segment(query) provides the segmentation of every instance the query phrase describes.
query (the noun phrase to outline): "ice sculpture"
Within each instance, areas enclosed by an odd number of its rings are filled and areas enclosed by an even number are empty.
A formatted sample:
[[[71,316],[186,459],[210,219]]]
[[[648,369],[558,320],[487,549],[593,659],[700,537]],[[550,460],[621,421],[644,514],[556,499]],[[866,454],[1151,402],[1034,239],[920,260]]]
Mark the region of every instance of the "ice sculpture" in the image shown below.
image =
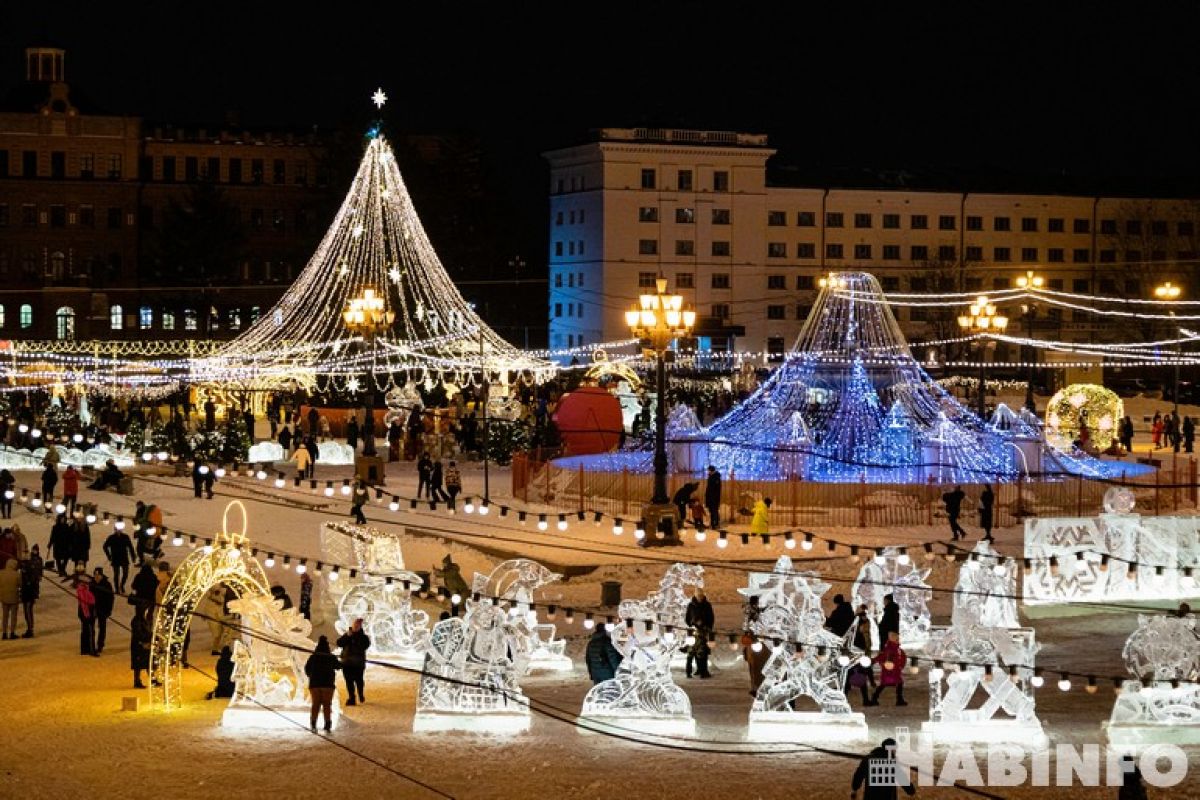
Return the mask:
[[[531,656],[537,647],[538,636],[531,629],[527,606],[520,600],[509,605],[497,595],[481,596],[492,588],[511,591],[513,597],[520,597],[560,577],[531,560],[519,559],[502,563],[488,576],[476,574],[472,589],[481,595],[479,600],[465,599],[466,615],[441,621],[433,628],[425,668],[420,681],[413,731],[468,730],[503,733],[528,730],[530,716],[528,702],[516,681],[528,668]]]
[[[311,704],[306,691],[305,663],[316,645],[310,637],[311,623],[295,608],[283,609],[283,601],[268,594],[244,596],[228,603],[230,612],[240,617],[242,636],[233,646],[235,693],[222,715],[221,726],[226,727],[249,728],[276,728],[308,725]],[[334,725],[338,723],[339,711],[338,700],[335,692],[331,718]]]
[[[364,631],[371,638],[371,657],[419,670],[423,667],[429,640],[429,614],[413,607],[412,594],[422,587],[422,577],[405,569],[400,536],[370,527],[328,522],[322,528],[323,552],[332,561],[357,568],[359,576],[351,578],[342,572],[337,581],[324,580],[322,594],[336,602],[336,628],[339,634],[345,632],[357,618],[362,618]]]
[[[1012,628],[1020,627],[1016,599],[1016,578],[1017,566],[1015,561],[1000,556],[987,540],[980,540],[974,547],[972,555],[960,568],[956,586],[953,612],[955,621],[964,616],[985,627]]]
[[[880,554],[866,561],[852,587],[852,605],[856,611],[862,605],[867,605],[870,622],[872,642],[877,649],[881,644],[876,622],[882,614],[885,596],[891,593],[900,610],[900,640],[903,647],[910,652],[923,648],[929,636],[931,619],[928,604],[933,592],[924,579],[929,575],[930,569],[921,570],[912,565],[908,555],[896,547],[886,547]]]
[[[556,638],[556,626],[551,623],[539,623],[536,611],[532,607],[536,590],[561,578],[560,574],[551,572],[536,562],[526,559],[511,559],[496,566],[489,575],[475,574],[471,590],[485,597],[498,597],[507,602],[514,633],[525,638],[522,648],[527,654],[526,671],[573,671],[573,662],[565,654],[565,640]]]
[[[1200,517],[1148,517],[1135,514],[1109,512],[1094,518],[1042,518],[1025,520],[1025,557],[1030,560],[1030,570],[1024,578],[1024,601],[1029,605],[1073,602],[1106,602],[1117,599],[1157,600],[1178,600],[1200,595],[1190,570],[1200,568]],[[1105,502],[1110,509],[1132,509],[1132,498],[1110,490]]]
[[[614,626],[611,641],[624,658],[615,677],[592,686],[584,700],[580,718],[619,728],[632,728],[656,734],[692,735],[696,731],[688,695],[673,682],[670,666],[672,657],[679,647],[676,631],[686,631],[685,611],[690,598],[689,589],[703,587],[703,566],[677,563],[670,566],[660,581],[659,590],[650,593],[645,600],[625,600],[620,603],[619,613],[622,623]]]
[[[1159,743],[1200,744],[1200,684],[1195,683],[1200,676],[1200,634],[1192,616],[1139,615],[1139,626],[1127,640],[1123,653],[1129,673],[1135,678],[1123,683],[1106,726],[1109,743],[1119,746],[1135,746]]]
[[[108,460],[112,459],[118,467],[129,468],[137,463],[135,457],[124,451],[114,451],[109,446],[101,444],[86,450],[62,446],[58,447],[60,465],[64,466],[69,464],[78,467],[103,468]],[[31,450],[0,446],[0,468],[12,470],[40,470],[44,467],[43,462],[48,448],[41,447]]]
[[[930,720],[922,724],[922,731],[938,742],[1019,742],[1031,748],[1044,748],[1048,741],[1037,716],[1031,681],[1038,646],[1032,628],[1008,628],[984,625],[980,618],[987,605],[969,601],[966,593],[956,592],[951,626],[934,627],[923,656],[938,665],[929,672]],[[985,697],[981,705],[972,705],[975,694],[982,687]]]
[[[247,461],[252,464],[272,464],[276,462],[285,461],[291,454],[285,453],[283,448],[278,442],[270,440],[264,440],[252,445],[249,449]]]
[[[825,629],[821,598],[831,586],[812,572],[794,573],[790,557],[780,556],[772,573],[750,573],[749,586],[738,590],[743,596],[758,596],[759,617],[750,624],[751,631],[772,650],[763,670],[763,680],[750,710],[748,739],[762,741],[805,741],[814,738],[843,741],[866,740],[868,731],[863,713],[852,712],[843,689],[848,664],[863,654],[852,647],[852,632],[842,638]],[[796,702],[806,696],[817,704],[819,711],[797,711]]]

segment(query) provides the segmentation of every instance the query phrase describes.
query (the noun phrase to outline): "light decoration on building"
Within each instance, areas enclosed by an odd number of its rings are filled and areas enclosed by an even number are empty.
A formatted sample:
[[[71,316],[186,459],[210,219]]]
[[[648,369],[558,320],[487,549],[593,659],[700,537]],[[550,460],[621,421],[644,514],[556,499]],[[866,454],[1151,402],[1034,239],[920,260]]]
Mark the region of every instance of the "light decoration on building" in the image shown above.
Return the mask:
[[[1200,636],[1194,616],[1179,617],[1157,614],[1139,616],[1139,627],[1127,638],[1123,654],[1131,679],[1120,686],[1106,731],[1110,745],[1132,747],[1163,743],[1182,745],[1200,744],[1200,686],[1194,679],[1200,672]]]
[[[694,735],[695,725],[688,696],[674,681],[671,674],[671,660],[680,647],[675,632],[687,632],[685,614],[690,598],[689,590],[703,586],[703,566],[673,563],[660,580],[659,588],[643,600],[622,600],[618,609],[620,618],[627,624],[615,626],[611,634],[613,644],[623,657],[616,676],[593,686],[585,696],[580,717],[591,726],[603,729],[607,727],[620,731],[630,729],[661,735]]]
[[[854,609],[867,606],[871,632],[871,642],[882,645],[876,621],[883,613],[885,597],[890,594],[899,607],[900,628],[899,635],[904,648],[909,651],[919,651],[929,638],[931,619],[928,603],[932,596],[932,588],[924,582],[932,570],[928,568],[920,569],[913,565],[906,552],[896,547],[886,547],[874,558],[868,559],[862,566],[851,590],[851,603]]]
[[[1123,403],[1116,393],[1102,386],[1091,384],[1072,384],[1056,392],[1047,404],[1045,429],[1047,441],[1059,450],[1071,450],[1076,442],[1083,442],[1087,448],[1102,451],[1107,450],[1117,437],[1119,425],[1124,415]]]
[[[831,586],[815,573],[794,571],[789,556],[780,556],[772,573],[750,573],[749,586],[738,590],[742,595],[758,598],[759,616],[750,623],[750,631],[772,651],[763,668],[763,681],[756,694],[749,715],[748,739],[752,741],[866,741],[868,732],[864,714],[852,712],[843,688],[848,665],[862,655],[848,640],[825,629],[821,598]],[[816,703],[818,711],[802,710],[801,703],[805,698]]]

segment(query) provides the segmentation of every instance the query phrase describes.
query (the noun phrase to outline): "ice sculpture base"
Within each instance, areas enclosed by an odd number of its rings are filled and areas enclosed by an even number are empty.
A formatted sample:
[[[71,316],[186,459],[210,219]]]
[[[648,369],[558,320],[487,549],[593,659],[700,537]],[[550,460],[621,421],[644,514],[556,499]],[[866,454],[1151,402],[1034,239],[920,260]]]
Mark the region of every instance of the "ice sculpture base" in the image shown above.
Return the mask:
[[[539,655],[535,654],[529,661],[527,669],[530,672],[572,672],[574,669],[574,665],[571,659],[564,655],[555,655],[551,654],[543,655]]]
[[[512,734],[526,732],[530,726],[530,715],[526,713],[476,713],[431,712],[423,711],[414,715],[413,732],[418,733],[457,731],[491,734]]]
[[[579,715],[577,729],[582,734],[641,733],[660,736],[691,737],[696,736],[696,723],[693,717],[660,717]]]
[[[222,714],[220,724],[222,728],[241,729],[308,730],[310,725],[310,712],[308,708],[277,709],[253,705],[228,706]],[[340,722],[339,710],[336,706],[332,709],[331,720],[333,728],[338,729]],[[324,722],[323,714],[318,716],[318,726],[323,726]]]
[[[762,711],[751,713],[746,737],[747,741],[764,742],[792,742],[815,741],[844,742],[868,742],[869,735],[864,713],[836,714],[816,712]]]
[[[943,721],[939,722],[927,721],[922,724],[921,734],[931,739],[935,744],[946,743],[976,743],[983,744],[1016,742],[1035,750],[1045,748],[1048,744],[1048,739],[1039,721],[1024,722],[1016,720],[988,719],[976,721]]]
[[[1103,724],[1109,744],[1114,747],[1131,748],[1147,745],[1166,744],[1183,745],[1200,745],[1200,725],[1142,724],[1116,723],[1107,722]]]

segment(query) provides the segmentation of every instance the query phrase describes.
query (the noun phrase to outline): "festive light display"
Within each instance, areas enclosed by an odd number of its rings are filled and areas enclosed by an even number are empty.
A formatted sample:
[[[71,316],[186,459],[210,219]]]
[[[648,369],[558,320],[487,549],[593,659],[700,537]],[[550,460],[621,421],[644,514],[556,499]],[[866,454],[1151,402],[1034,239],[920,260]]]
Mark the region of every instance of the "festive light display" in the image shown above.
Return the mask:
[[[883,613],[885,596],[891,594],[899,607],[901,644],[908,651],[919,651],[928,640],[931,622],[928,602],[932,597],[932,588],[924,581],[932,569],[919,569],[913,565],[907,553],[895,547],[886,547],[864,563],[851,590],[852,605],[856,611],[862,604],[867,606],[871,632],[871,640],[877,648],[882,645],[876,621]]]
[[[88,466],[102,469],[110,458],[117,467],[131,467],[137,463],[134,455],[127,451],[115,451],[107,445],[99,445],[85,450],[68,447],[58,447],[59,464],[80,467]],[[33,450],[11,448],[6,446],[0,446],[0,468],[12,470],[43,470],[47,448],[40,447]]]
[[[1161,615],[1139,615],[1139,626],[1128,638],[1123,653],[1129,673],[1134,679],[1121,684],[1106,731],[1111,744],[1125,746],[1136,746],[1160,743],[1200,744],[1200,684],[1185,682],[1200,674],[1200,632],[1193,617],[1173,617]]]
[[[1107,450],[1117,437],[1119,425],[1124,415],[1123,402],[1114,392],[1102,386],[1091,384],[1072,384],[1056,392],[1047,404],[1046,427],[1046,438],[1049,443],[1059,450],[1071,450],[1077,441],[1086,449]]]
[[[852,741],[866,740],[868,733],[864,714],[852,712],[843,688],[848,664],[862,655],[851,643],[852,634],[842,638],[825,629],[821,598],[831,586],[815,573],[795,573],[790,557],[780,556],[772,573],[750,573],[748,587],[737,590],[745,596],[758,598],[759,616],[750,622],[750,631],[771,648],[771,654],[763,668],[763,681],[756,694],[749,716],[748,739],[756,741],[804,741],[815,737],[823,740]],[[814,701],[820,710],[816,712],[799,710],[796,702],[805,697]],[[795,641],[806,642],[798,647]]]
[[[674,563],[664,574],[657,591],[651,592],[645,600],[622,600],[618,614],[626,624],[614,626],[611,632],[613,644],[623,657],[615,677],[597,684],[590,689],[583,702],[581,717],[600,725],[634,729],[657,734],[694,735],[695,725],[688,696],[673,680],[670,667],[672,658],[680,646],[675,630],[686,630],[685,611],[690,599],[688,589],[703,587],[703,566]]]

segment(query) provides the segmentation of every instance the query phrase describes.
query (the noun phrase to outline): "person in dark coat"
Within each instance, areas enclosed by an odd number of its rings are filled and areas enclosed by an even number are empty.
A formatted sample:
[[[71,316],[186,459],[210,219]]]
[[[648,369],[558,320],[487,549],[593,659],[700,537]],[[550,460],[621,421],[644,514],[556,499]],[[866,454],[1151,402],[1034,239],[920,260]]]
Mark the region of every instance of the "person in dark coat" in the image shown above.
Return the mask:
[[[356,416],[351,415],[347,427],[347,445],[353,450],[357,450],[359,435],[359,427]]]
[[[279,585],[273,585],[270,590],[273,598],[280,600],[282,603],[282,611],[293,607],[293,602],[283,586]]]
[[[1182,425],[1182,432],[1184,451],[1191,454],[1194,450],[1195,428],[1195,423],[1190,416],[1185,416]]]
[[[216,429],[215,414],[216,407],[214,403],[210,398],[204,402],[203,408],[205,416],[205,427],[207,431],[212,431]]]
[[[953,491],[943,494],[942,498],[948,517],[953,540],[966,539],[966,532],[960,525],[958,521],[961,512],[961,508],[965,495],[960,486],[956,485]]]
[[[311,698],[310,729],[315,732],[319,711],[324,713],[324,731],[332,731],[332,702],[336,686],[335,674],[341,667],[340,662],[331,652],[327,637],[322,635],[305,665],[305,673],[309,680],[309,689]]]
[[[352,500],[351,515],[359,525],[366,525],[368,521],[363,511],[363,507],[367,502],[369,494],[366,484],[360,479],[355,482],[352,492]]]
[[[853,608],[850,603],[846,601],[842,594],[838,594],[833,597],[834,608],[826,621],[825,627],[839,637],[844,637],[854,623],[855,615]]]
[[[708,668],[709,647],[708,636],[715,624],[715,614],[702,589],[696,589],[685,613],[685,622],[693,632],[695,642],[690,649],[686,664],[686,673],[689,679],[692,675],[692,661],[695,660],[696,674],[701,678],[711,678]]]
[[[894,760],[897,743],[893,738],[886,738],[875,748],[862,758],[852,778],[851,800],[857,800],[857,793],[860,787],[864,788],[863,800],[894,800],[897,796],[897,785],[891,783],[883,784],[872,784],[869,780],[871,762]],[[906,794],[913,796],[916,790],[911,780],[903,781],[903,788]]]
[[[110,486],[119,487],[121,481],[124,477],[123,472],[117,467],[112,459],[108,459],[105,468],[89,486],[90,490],[101,491],[106,489]]]
[[[319,421],[320,415],[315,406],[311,406],[307,414],[308,432],[308,436],[314,440],[319,434]]]
[[[720,510],[722,487],[722,480],[719,472],[713,465],[709,465],[707,474],[705,490],[705,506],[708,512],[710,520],[710,525],[714,530],[720,527]]]
[[[899,635],[900,626],[899,615],[899,607],[891,593],[884,596],[884,606],[882,614],[878,622],[878,635],[881,643],[887,641],[889,632],[894,632]]]
[[[138,559],[129,535],[123,530],[115,530],[105,539],[102,549],[114,572],[114,580],[116,591],[121,594],[125,594],[130,565]]]
[[[107,621],[112,614],[114,602],[114,594],[113,587],[101,567],[94,569],[92,590],[95,601],[95,618],[96,634],[95,655],[100,655],[106,642],[106,635]]]
[[[614,678],[617,670],[623,659],[620,653],[613,645],[607,624],[597,624],[586,647],[585,658],[589,676],[594,684]]]
[[[72,531],[71,526],[68,522],[65,514],[60,514],[52,527],[48,545],[48,556],[54,561],[58,575],[63,578],[67,576],[66,567],[72,556]]]
[[[422,453],[417,464],[418,481],[417,498],[422,498],[427,492],[432,496],[430,490],[430,477],[432,472],[433,464],[428,454]]]
[[[134,688],[146,688],[141,679],[141,671],[149,669],[152,630],[146,611],[139,605],[135,610],[131,625],[130,651],[131,669],[134,674]]]
[[[79,575],[76,587],[77,613],[81,625],[80,654],[93,656],[97,655],[95,644],[96,601],[91,589],[89,577],[85,575]]]
[[[687,507],[692,496],[699,487],[699,483],[695,482],[688,482],[678,489],[672,498],[672,503],[677,507],[681,528],[687,519]]]
[[[310,436],[305,440],[304,445],[310,456],[310,461],[308,466],[307,475],[310,479],[315,476],[315,465],[319,457],[319,448],[315,437]]]
[[[70,523],[70,541],[71,557],[77,570],[85,569],[89,561],[91,541],[90,528],[82,518],[77,518]]]
[[[991,533],[993,525],[994,494],[990,485],[985,486],[980,498],[979,513],[980,525],[984,532],[983,540],[990,541],[994,540]]]
[[[12,513],[13,500],[15,496],[15,478],[6,468],[0,471],[0,516],[5,519],[11,519]]]
[[[443,475],[444,477],[443,465],[440,459],[434,462],[431,469],[429,480],[429,485],[430,499],[436,501],[449,502],[450,498],[443,488]]]
[[[144,613],[151,613],[156,602],[159,580],[150,561],[145,561],[142,565],[138,573],[133,579],[131,586],[136,606]]]
[[[293,437],[290,428],[285,424],[279,432],[277,441],[283,449],[285,458],[291,451],[291,446]]]
[[[451,595],[457,594],[464,599],[469,593],[469,586],[463,578],[458,564],[454,562],[450,554],[445,554],[442,569],[434,568],[433,573],[435,577],[440,578],[447,592]],[[456,617],[459,612],[460,604],[451,604],[452,614]]]
[[[51,464],[47,464],[41,478],[41,500],[48,506],[53,503],[54,495],[54,490],[58,482],[58,475],[55,467]]]
[[[388,428],[386,436],[389,447],[389,462],[394,462],[399,461],[401,453],[401,447],[404,437],[404,430],[398,418],[393,418]]]
[[[224,645],[215,666],[217,681],[216,688],[206,695],[207,699],[220,698],[233,698],[237,686],[233,680],[234,664],[230,645]]]
[[[347,706],[354,706],[358,702],[365,702],[364,691],[364,675],[367,661],[366,654],[372,642],[362,629],[363,620],[360,618],[355,620],[349,630],[337,639],[337,646],[341,648],[340,659],[348,694]]]
[[[40,596],[40,585],[43,575],[43,564],[38,545],[34,544],[30,549],[29,559],[21,563],[20,599],[22,604],[26,626],[26,631],[22,634],[22,638],[33,638],[35,618],[34,611],[35,604]]]

